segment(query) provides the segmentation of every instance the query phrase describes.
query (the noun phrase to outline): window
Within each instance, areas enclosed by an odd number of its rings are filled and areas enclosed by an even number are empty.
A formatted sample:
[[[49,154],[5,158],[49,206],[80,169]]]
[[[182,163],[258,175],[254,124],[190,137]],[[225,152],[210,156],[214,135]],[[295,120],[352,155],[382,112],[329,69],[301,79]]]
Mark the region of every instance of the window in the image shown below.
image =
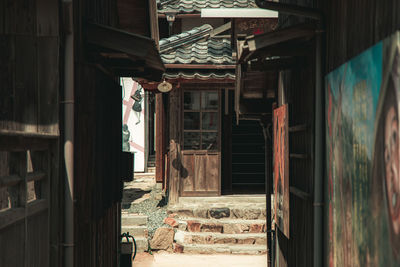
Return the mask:
[[[183,132],[183,145],[185,150],[217,150],[219,147],[219,93],[216,91],[206,91],[202,92],[196,91],[185,91],[183,99],[183,111],[184,115]]]

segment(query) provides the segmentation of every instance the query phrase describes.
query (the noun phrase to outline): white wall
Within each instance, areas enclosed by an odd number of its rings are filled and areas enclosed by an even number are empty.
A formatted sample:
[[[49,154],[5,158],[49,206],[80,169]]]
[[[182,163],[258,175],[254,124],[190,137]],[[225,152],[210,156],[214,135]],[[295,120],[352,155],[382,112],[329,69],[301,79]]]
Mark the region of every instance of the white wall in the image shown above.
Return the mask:
[[[123,93],[122,106],[123,110],[122,115],[122,125],[126,124],[128,126],[129,134],[129,145],[122,148],[126,150],[128,149],[130,153],[131,152],[135,152],[135,159],[134,172],[144,172],[145,166],[145,106],[145,93],[143,88],[136,82],[132,80],[132,78],[125,77],[121,79],[121,85],[123,89]],[[141,96],[142,100],[139,102],[131,98],[137,90],[141,90]],[[133,110],[133,107],[138,107],[140,104],[142,111],[140,112]],[[123,131],[123,141],[124,139],[124,135],[127,136],[127,133]]]

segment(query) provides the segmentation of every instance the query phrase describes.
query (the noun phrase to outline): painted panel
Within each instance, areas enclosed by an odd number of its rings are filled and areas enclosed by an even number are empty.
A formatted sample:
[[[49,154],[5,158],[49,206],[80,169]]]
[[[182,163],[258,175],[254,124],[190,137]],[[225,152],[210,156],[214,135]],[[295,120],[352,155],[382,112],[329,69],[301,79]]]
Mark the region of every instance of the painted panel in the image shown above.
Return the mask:
[[[123,97],[122,101],[123,107],[123,130],[122,128],[123,141],[122,148],[124,152],[131,152],[135,153],[134,168],[134,172],[144,172],[145,164],[145,120],[144,116],[145,112],[145,95],[144,90],[141,85],[129,78],[121,78],[121,85],[123,89]]]
[[[351,60],[326,76],[326,168],[325,185],[327,206],[325,210],[326,228],[326,243],[327,253],[326,266],[400,266],[400,193],[399,130],[400,58],[399,37],[398,33],[382,41]]]
[[[274,110],[274,161],[274,193],[275,197],[274,204],[274,216],[275,222],[282,232],[289,238],[289,153],[288,122],[288,105],[284,105]]]

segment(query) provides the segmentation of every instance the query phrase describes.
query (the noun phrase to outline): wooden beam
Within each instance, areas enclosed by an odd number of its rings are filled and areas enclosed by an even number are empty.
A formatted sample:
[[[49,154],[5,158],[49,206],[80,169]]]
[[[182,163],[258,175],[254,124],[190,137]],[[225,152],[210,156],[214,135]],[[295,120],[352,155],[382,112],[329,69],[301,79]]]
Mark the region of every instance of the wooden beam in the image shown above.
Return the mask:
[[[156,150],[156,182],[163,183],[164,178],[165,174],[165,161],[164,163],[165,157],[164,158],[165,151],[164,149],[165,145],[165,137],[166,139],[165,130],[165,113],[163,101],[163,94],[156,94],[156,125],[155,129],[156,147],[155,152]]]
[[[174,204],[178,203],[179,197],[180,180],[181,160],[180,147],[181,121],[180,117],[181,109],[181,104],[180,91],[177,87],[169,93],[169,112],[170,116],[169,121],[169,128],[170,133],[169,150],[170,165],[169,172],[170,170],[169,181],[169,203]]]
[[[249,48],[249,51],[254,51],[266,48],[267,47],[279,44],[285,42],[297,39],[314,36],[317,32],[315,26],[310,24],[303,24],[278,30],[255,36],[251,36],[247,38],[247,44]]]
[[[165,67],[168,69],[235,69],[236,67],[236,65],[220,65],[202,64],[165,64]]]
[[[6,176],[0,177],[0,188],[5,187],[7,187],[14,186],[23,181],[23,180],[20,176],[16,175],[9,175],[11,176]]]
[[[323,14],[322,16],[322,11],[319,10],[314,8],[300,6],[291,4],[287,4],[279,2],[275,2],[266,0],[256,0],[256,3],[258,7],[265,9],[272,10],[288,14],[294,15],[301,16],[317,20],[322,20]]]
[[[176,18],[180,19],[185,18],[200,18],[201,16],[201,14],[199,13],[194,13],[190,14],[176,14],[175,17]],[[166,15],[162,13],[159,13],[158,16],[158,18],[166,18]]]
[[[44,179],[46,177],[46,173],[44,172],[31,172],[33,173],[28,173],[27,176],[27,182],[36,181],[38,181]]]
[[[217,28],[210,32],[210,37],[212,37],[224,32],[231,29],[231,22],[229,22]]]
[[[288,69],[294,66],[296,62],[293,58],[280,58],[276,59],[270,59],[262,61],[260,60],[251,62],[250,65],[251,70],[264,71],[277,70],[281,70]]]

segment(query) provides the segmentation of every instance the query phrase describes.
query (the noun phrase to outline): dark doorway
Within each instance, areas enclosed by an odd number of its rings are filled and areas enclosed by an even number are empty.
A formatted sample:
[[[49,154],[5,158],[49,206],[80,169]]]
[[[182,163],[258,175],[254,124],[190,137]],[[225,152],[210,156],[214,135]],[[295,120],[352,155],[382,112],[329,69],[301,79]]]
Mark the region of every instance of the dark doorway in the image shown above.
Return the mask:
[[[263,134],[263,130],[258,120],[240,120],[238,125],[235,113],[233,103],[234,98],[233,91],[229,91],[229,94],[225,102],[223,100],[222,107],[223,111],[227,103],[229,106],[228,112],[224,114],[223,119],[222,146],[224,146],[222,156],[222,194],[265,194],[265,143]]]

